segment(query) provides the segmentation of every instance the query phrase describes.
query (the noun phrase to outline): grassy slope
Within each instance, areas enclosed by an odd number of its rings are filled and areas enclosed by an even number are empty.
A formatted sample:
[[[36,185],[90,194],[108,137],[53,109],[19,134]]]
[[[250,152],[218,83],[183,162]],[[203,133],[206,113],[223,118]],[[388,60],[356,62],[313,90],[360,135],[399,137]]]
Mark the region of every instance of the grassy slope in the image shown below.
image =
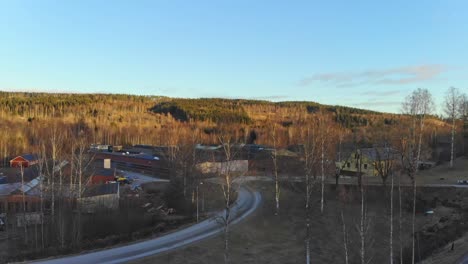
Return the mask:
[[[282,188],[282,210],[279,217],[273,215],[274,202],[272,182],[254,183],[254,188],[262,192],[263,202],[260,209],[252,216],[238,225],[234,226],[232,236],[232,263],[300,263],[304,261],[304,243],[305,231],[303,218],[304,212],[302,208],[304,201],[298,189]],[[340,204],[336,199],[336,193],[330,189],[328,193],[325,216],[321,217],[317,209],[313,212],[312,239],[312,256],[315,263],[343,263],[343,255],[340,213]],[[183,263],[223,263],[223,239],[221,235],[187,247],[155,257],[150,257],[134,262],[135,264],[158,263],[170,263],[174,264]],[[388,215],[388,203],[383,203],[383,197],[377,198],[382,192],[377,190],[370,193],[369,215],[372,219],[373,245],[369,252],[373,255],[372,263],[383,263],[388,261],[388,234],[389,230]],[[454,252],[449,252],[450,242],[423,263],[454,263],[468,252],[468,235],[456,241]],[[440,177],[445,177],[449,183],[454,181],[460,174],[468,169],[468,159],[461,158],[457,160],[455,169],[449,171],[445,164],[431,170],[423,171],[419,177],[422,182],[426,176],[428,182],[434,181],[438,182]],[[348,228],[350,243],[351,259],[357,260],[358,245],[359,239],[356,233],[356,227],[359,215],[359,200],[354,193],[354,202],[348,204],[344,212]],[[436,225],[442,217],[452,217],[459,214],[456,209],[438,204],[434,216],[424,216],[420,213],[417,218],[417,225],[421,228]],[[432,189],[426,189],[420,191],[427,201],[432,200],[433,196],[437,196],[442,200],[447,199],[452,200],[455,192],[452,188]],[[406,245],[410,242],[411,214],[408,210],[405,214],[403,222]],[[395,207],[394,244],[396,258],[398,255],[398,223],[397,219],[398,209]],[[404,196],[404,201],[410,201],[411,195],[409,188]],[[466,194],[467,190],[457,190],[461,195]],[[314,208],[319,208],[317,203]]]
[[[305,230],[303,217],[304,213],[302,208],[303,202],[302,196],[290,189],[283,189],[282,196],[282,210],[279,217],[273,214],[273,199],[271,183],[262,183],[255,186],[261,190],[264,199],[261,208],[251,217],[233,228],[232,235],[231,263],[300,263],[305,260],[304,246]],[[343,263],[344,257],[342,243],[341,221],[339,211],[340,205],[333,197],[335,193],[330,193],[327,202],[327,209],[324,216],[319,215],[317,203],[312,214],[312,258],[314,263]],[[163,263],[177,264],[182,263],[223,263],[223,248],[222,235],[215,237],[193,245],[156,257],[150,257],[132,263],[136,264]],[[373,255],[373,263],[383,263],[387,254],[387,224],[384,220],[385,211],[381,205],[371,202],[369,213],[373,223],[373,243],[368,252]],[[349,243],[351,259],[357,260],[358,255],[356,225],[358,218],[358,203],[354,203],[347,206],[345,211],[346,222],[350,231],[349,237],[351,241]],[[405,222],[405,227],[409,227],[408,222]]]

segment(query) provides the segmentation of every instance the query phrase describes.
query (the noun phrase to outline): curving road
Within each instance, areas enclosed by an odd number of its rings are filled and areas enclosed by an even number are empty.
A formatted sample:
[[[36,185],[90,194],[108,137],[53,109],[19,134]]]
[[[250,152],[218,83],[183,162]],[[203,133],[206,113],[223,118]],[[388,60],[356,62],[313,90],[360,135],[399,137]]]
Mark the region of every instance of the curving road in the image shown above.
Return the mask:
[[[214,218],[224,215],[224,211],[218,213],[212,218],[178,231],[153,239],[128,245],[98,251],[84,254],[44,260],[33,262],[36,263],[48,263],[52,264],[56,263],[79,264],[99,263],[104,264],[123,263],[175,249],[215,235],[222,231],[222,227]],[[245,187],[240,187],[237,200],[231,211],[234,217],[231,223],[235,224],[242,220],[257,209],[261,201],[261,196],[259,192],[255,192]]]

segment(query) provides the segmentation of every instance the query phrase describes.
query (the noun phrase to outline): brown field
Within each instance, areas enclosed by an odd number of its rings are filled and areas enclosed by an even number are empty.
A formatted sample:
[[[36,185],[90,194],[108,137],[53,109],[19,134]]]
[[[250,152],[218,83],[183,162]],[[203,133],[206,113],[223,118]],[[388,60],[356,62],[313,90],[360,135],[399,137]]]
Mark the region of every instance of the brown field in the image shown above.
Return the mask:
[[[468,170],[468,157],[463,156],[456,159],[454,163],[454,167],[450,169],[449,162],[445,162],[430,169],[421,170],[416,177],[416,181],[417,185],[438,184],[457,184],[457,180],[463,179],[468,181],[468,176],[466,173]],[[381,177],[377,176],[370,176],[368,177],[364,177],[363,182],[374,185],[376,184],[378,185],[382,183]],[[340,179],[340,183],[357,183],[357,177],[349,178],[348,179],[344,178]],[[411,183],[408,177],[404,175],[401,175],[402,184],[411,184]],[[329,183],[334,183],[335,179],[330,177],[328,180]],[[398,182],[398,177],[399,176],[395,175],[395,184],[399,183]],[[390,177],[387,181],[387,185],[390,185]]]
[[[247,219],[234,227],[231,236],[231,263],[299,263],[305,261],[305,248],[304,244],[305,234],[303,202],[302,196],[294,188],[288,187],[283,188],[282,195],[282,208],[279,216],[274,215],[271,183],[259,183],[253,186],[261,191],[264,199],[260,209]],[[344,263],[344,258],[342,224],[340,214],[341,203],[336,200],[336,190],[328,190],[326,209],[322,217],[319,211],[319,204],[316,202],[312,215],[312,259],[314,263]],[[388,261],[388,237],[389,231],[388,212],[386,205],[382,206],[382,199],[377,198],[381,192],[369,190],[368,203],[368,213],[370,220],[370,227],[367,239],[369,257],[373,258],[370,263],[382,263]],[[135,261],[134,264],[159,263],[223,263],[223,236],[219,235],[205,241],[164,254]],[[344,210],[345,219],[348,231],[350,258],[352,264],[358,260],[359,240],[356,227],[359,222],[359,202],[358,197],[354,197]],[[405,211],[404,216],[403,230],[405,245],[409,243],[410,214]],[[420,214],[418,218],[418,227],[438,220],[438,216],[428,218]],[[398,223],[395,216],[395,248],[398,248]],[[437,210],[440,215],[445,210]],[[444,213],[451,213],[450,209]]]
[[[467,175],[468,167],[468,157],[464,156],[455,160],[453,169],[449,167],[449,162],[446,162],[440,165],[428,170],[421,171],[417,180],[417,184],[429,184],[433,183],[438,184],[456,184],[458,179],[468,180],[468,173]],[[442,181],[441,178],[445,178]]]

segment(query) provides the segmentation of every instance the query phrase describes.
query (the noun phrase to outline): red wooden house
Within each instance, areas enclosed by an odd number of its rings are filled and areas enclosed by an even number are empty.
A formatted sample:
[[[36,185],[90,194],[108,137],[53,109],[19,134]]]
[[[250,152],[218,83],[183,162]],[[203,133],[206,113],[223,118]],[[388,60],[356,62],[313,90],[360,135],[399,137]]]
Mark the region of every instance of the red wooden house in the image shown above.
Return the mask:
[[[38,158],[36,155],[32,154],[23,154],[25,155],[18,156],[11,160],[10,161],[10,167],[20,168],[21,166],[24,168],[25,168],[29,167],[38,163]]]

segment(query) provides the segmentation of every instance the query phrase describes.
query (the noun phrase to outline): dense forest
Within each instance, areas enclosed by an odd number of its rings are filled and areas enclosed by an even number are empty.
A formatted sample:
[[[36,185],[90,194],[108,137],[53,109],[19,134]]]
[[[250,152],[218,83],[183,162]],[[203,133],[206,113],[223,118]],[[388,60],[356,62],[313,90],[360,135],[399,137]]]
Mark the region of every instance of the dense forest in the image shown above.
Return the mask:
[[[278,143],[283,146],[297,144],[301,126],[311,122],[317,116],[324,116],[334,124],[335,130],[347,132],[367,130],[371,127],[395,127],[406,117],[396,114],[382,113],[349,107],[325,105],[313,102],[274,102],[255,100],[206,98],[198,99],[181,99],[153,96],[143,96],[112,94],[60,94],[38,93],[0,92],[0,157],[4,166],[9,158],[20,153],[36,151],[38,139],[45,139],[52,129],[59,129],[68,139],[84,135],[89,143],[116,144],[120,145],[135,144],[174,145],[188,139],[196,132],[200,143],[218,143],[215,134],[221,128],[227,131],[240,142],[253,142],[268,145],[271,141],[268,133],[273,125],[278,128]],[[433,133],[444,129],[446,123],[434,117],[430,120]],[[357,139],[365,144],[366,138]]]

